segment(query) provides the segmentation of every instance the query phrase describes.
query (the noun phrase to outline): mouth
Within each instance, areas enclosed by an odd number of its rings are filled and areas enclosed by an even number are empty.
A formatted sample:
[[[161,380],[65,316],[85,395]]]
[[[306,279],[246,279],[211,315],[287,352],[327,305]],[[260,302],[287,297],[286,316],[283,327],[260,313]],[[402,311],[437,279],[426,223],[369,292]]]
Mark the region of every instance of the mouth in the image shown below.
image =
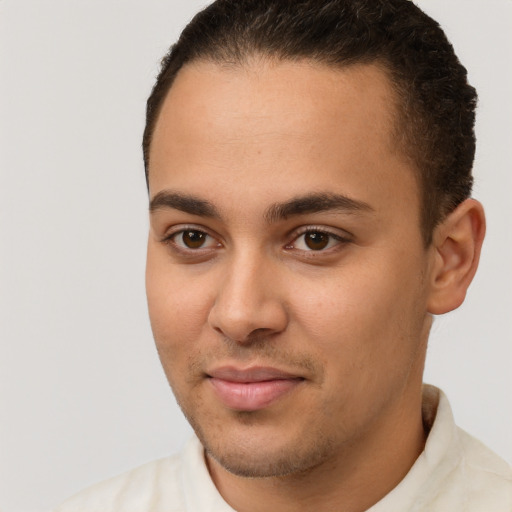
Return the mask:
[[[304,378],[275,368],[267,367],[255,367],[244,369],[228,366],[215,369],[208,373],[207,377],[217,398],[228,408],[237,411],[256,411],[266,408],[293,390],[303,382]]]

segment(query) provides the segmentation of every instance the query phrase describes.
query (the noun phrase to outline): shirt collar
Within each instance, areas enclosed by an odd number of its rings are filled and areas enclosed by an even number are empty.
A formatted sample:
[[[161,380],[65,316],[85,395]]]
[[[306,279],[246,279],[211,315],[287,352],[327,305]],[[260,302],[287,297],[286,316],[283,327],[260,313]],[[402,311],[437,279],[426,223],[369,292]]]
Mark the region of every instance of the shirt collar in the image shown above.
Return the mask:
[[[187,444],[182,453],[182,467],[183,469],[181,477],[186,503],[186,510],[192,512],[236,512],[223,499],[214,484],[211,478],[206,464],[203,446],[195,435]]]

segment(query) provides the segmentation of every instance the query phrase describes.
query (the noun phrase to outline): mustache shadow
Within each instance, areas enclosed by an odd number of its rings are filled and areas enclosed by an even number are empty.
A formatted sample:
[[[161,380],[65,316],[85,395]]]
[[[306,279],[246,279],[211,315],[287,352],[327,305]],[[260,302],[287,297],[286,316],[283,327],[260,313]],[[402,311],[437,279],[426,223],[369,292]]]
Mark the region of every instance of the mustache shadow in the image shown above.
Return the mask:
[[[253,363],[259,366],[265,366],[283,369],[292,373],[296,372],[302,374],[313,375],[321,381],[324,373],[324,365],[310,354],[298,353],[282,346],[282,342],[274,337],[265,333],[254,332],[242,343],[223,336],[221,345],[204,350],[199,354],[191,355],[189,362],[189,369],[192,375],[204,373],[205,369],[221,362],[232,361],[246,365]]]

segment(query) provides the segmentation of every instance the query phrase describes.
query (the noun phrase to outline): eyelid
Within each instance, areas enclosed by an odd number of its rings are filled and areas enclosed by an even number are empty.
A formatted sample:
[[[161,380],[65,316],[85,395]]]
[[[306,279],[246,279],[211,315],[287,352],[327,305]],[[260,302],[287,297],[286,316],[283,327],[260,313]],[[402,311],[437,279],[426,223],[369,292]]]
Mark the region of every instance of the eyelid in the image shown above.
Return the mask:
[[[310,253],[319,255],[336,249],[341,244],[353,242],[353,235],[347,231],[322,225],[306,225],[296,229],[289,235],[290,242],[286,244],[285,248],[292,249],[306,253]],[[333,247],[326,249],[316,251],[312,249],[311,250],[297,249],[294,245],[297,239],[306,234],[312,232],[324,234],[335,239],[338,243]]]
[[[178,223],[180,224],[175,224],[165,229],[165,233],[162,237],[162,242],[165,238],[169,238],[173,236],[178,233],[189,230],[192,231],[198,231],[203,232],[214,238],[219,238],[218,235],[214,235],[209,228],[199,224],[189,223]]]
[[[295,229],[290,233],[289,238],[293,240],[306,233],[311,232],[317,232],[332,236],[337,239],[349,241],[353,239],[353,235],[349,232],[341,229],[323,225],[305,225]]]
[[[167,230],[163,237],[161,237],[160,241],[165,244],[172,246],[174,250],[183,254],[197,255],[203,252],[209,251],[217,247],[221,247],[222,243],[219,238],[219,237],[211,233],[208,229],[203,226],[191,224],[179,224],[173,226]],[[187,231],[195,231],[203,233],[212,239],[216,241],[215,247],[210,246],[208,247],[200,247],[196,249],[182,247],[172,240],[172,239],[181,233],[183,233]]]

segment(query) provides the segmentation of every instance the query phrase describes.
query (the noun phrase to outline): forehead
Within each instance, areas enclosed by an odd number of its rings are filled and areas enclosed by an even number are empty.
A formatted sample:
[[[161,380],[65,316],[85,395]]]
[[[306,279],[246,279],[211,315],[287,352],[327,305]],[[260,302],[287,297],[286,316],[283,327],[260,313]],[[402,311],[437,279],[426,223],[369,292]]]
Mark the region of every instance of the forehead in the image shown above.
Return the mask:
[[[240,67],[230,67],[207,62],[189,64],[180,71],[164,102],[155,129],[149,157],[149,182],[151,196],[166,188],[187,188],[192,184],[207,195],[215,181],[225,181],[231,190],[237,182],[243,187],[250,186],[269,196],[269,183],[273,184],[275,190],[286,189],[289,195],[303,194],[305,190],[322,191],[339,185],[341,194],[356,195],[365,202],[372,198],[371,190],[383,199],[396,193],[395,184],[409,187],[408,194],[416,197],[416,184],[408,162],[402,157],[395,144],[395,94],[385,71],[377,65],[355,65],[338,69],[312,62],[271,61],[259,59]]]

